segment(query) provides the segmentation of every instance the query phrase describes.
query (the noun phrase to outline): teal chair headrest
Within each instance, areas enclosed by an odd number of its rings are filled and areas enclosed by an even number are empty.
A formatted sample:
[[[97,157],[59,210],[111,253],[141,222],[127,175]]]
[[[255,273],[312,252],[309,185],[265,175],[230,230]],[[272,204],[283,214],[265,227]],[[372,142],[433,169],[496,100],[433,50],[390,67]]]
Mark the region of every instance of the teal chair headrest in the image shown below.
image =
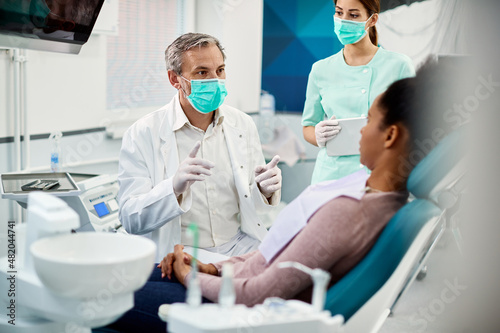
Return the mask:
[[[454,131],[441,140],[428,154],[428,155],[419,162],[410,174],[407,183],[408,191],[418,198],[430,198],[432,193],[439,192],[446,189],[457,176],[457,168],[462,168],[462,157],[460,153],[460,149],[464,143],[464,129]]]
[[[382,287],[392,274],[421,229],[429,220],[440,215],[440,209],[427,200],[416,199],[403,207],[395,214],[384,229],[373,247],[369,252],[355,267],[333,286],[328,290],[325,305],[325,309],[330,311],[332,315],[343,314],[345,322]]]

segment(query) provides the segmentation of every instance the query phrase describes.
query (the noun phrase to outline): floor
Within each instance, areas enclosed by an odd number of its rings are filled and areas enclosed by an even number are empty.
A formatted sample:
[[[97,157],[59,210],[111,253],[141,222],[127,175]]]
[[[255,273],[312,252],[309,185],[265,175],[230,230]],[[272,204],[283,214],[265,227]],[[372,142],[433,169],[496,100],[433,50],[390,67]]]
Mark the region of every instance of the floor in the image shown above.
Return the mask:
[[[460,278],[458,262],[460,257],[460,253],[453,237],[448,232],[439,242],[427,261],[427,275],[421,280],[415,280],[408,291],[400,299],[392,314],[386,320],[379,333],[404,333],[408,332],[445,333],[457,332],[456,328],[452,329],[451,325],[457,305],[468,287]]]

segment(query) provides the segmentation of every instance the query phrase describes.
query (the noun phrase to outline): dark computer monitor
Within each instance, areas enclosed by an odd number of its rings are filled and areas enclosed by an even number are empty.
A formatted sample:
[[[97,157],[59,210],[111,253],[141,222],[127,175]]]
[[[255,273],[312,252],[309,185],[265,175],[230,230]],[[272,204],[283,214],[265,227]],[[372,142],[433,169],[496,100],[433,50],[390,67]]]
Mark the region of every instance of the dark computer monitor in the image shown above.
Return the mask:
[[[0,47],[30,49],[77,54],[89,38],[103,4],[105,0],[0,0]]]

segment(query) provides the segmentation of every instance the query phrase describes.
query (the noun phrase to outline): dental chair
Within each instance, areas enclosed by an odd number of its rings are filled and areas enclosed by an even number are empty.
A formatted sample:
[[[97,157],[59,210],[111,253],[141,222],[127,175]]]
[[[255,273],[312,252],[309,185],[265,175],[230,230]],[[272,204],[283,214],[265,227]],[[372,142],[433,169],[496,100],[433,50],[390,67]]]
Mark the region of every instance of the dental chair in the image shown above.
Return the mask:
[[[428,200],[432,202],[442,210],[442,220],[440,226],[430,238],[428,246],[426,247],[419,264],[409,276],[404,286],[391,307],[391,313],[392,313],[398,301],[408,289],[414,278],[420,280],[425,277],[427,269],[425,265],[426,260],[445,232],[449,230],[453,234],[457,248],[461,253],[461,237],[458,223],[455,216],[458,211],[462,195],[465,190],[465,159],[458,149],[465,146],[466,130],[467,127],[461,127],[448,135],[436,148],[432,150],[424,160],[415,167],[408,180],[407,186],[415,197]]]
[[[340,314],[344,316],[345,323],[344,333],[378,332],[398,300],[408,289],[423,267],[426,260],[441,237],[446,227],[446,212],[458,202],[457,193],[462,189],[461,182],[465,169],[463,160],[457,151],[463,137],[463,131],[455,131],[446,137],[412,170],[407,183],[408,190],[415,198],[400,209],[387,224],[372,249],[354,268],[326,292],[325,309],[330,311],[332,315]]]

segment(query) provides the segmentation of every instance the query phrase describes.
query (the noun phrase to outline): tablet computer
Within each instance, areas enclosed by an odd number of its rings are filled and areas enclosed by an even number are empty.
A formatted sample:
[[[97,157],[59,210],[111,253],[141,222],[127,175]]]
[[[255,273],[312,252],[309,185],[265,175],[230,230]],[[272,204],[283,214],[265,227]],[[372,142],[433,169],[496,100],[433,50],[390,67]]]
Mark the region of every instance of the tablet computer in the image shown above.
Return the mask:
[[[357,118],[338,119],[339,124],[341,128],[340,132],[334,138],[330,140],[326,143],[327,155],[330,156],[334,156],[359,155],[359,142],[361,138],[361,134],[360,132],[361,128],[365,126],[367,122],[367,117],[359,117]]]

